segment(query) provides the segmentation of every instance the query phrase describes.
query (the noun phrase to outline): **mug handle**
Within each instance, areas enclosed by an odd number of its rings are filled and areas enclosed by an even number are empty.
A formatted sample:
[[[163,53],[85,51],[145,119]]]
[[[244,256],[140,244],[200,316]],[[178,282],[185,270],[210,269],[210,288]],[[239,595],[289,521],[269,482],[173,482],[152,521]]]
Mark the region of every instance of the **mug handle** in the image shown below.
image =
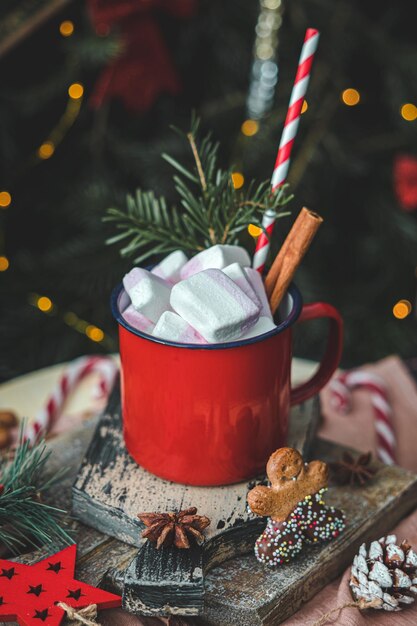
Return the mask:
[[[328,303],[320,302],[305,304],[299,317],[298,322],[303,322],[315,319],[324,318],[329,318],[329,328],[328,339],[325,354],[317,370],[309,380],[292,389],[290,399],[291,405],[302,403],[320,391],[328,381],[338,366],[341,358],[343,341],[343,321],[341,316],[337,309]]]

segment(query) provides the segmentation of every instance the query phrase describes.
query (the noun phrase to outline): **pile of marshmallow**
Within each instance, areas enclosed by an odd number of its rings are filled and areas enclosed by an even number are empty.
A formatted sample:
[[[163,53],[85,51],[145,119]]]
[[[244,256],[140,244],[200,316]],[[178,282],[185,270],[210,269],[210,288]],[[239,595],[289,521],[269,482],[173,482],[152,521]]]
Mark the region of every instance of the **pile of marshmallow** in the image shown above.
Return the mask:
[[[145,333],[174,342],[190,344],[212,344],[250,338],[266,333],[275,328],[263,282],[259,273],[250,267],[250,257],[243,247],[232,245],[216,245],[199,253],[189,260],[182,251],[178,250],[171,253],[150,271],[140,268],[134,268],[123,279],[124,287],[132,303],[122,312],[122,316],[129,325]]]

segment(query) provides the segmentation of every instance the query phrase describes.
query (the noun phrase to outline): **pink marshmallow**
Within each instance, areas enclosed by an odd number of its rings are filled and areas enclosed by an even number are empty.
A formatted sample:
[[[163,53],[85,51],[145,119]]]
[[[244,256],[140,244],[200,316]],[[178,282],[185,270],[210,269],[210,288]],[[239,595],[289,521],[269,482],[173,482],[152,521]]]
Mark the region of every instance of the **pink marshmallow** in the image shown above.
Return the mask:
[[[261,335],[270,331],[276,328],[276,326],[273,322],[270,317],[259,317],[259,319],[253,327],[246,333],[240,339],[247,339],[255,337]]]
[[[249,267],[245,267],[244,270],[251,285],[257,295],[261,305],[261,310],[260,317],[268,317],[272,320],[272,315],[264,285],[262,278],[259,272],[254,269]]]
[[[187,258],[183,251],[177,250],[167,256],[157,265],[151,270],[151,273],[164,279],[174,284],[180,280],[180,272],[182,268],[187,262]]]
[[[158,321],[152,333],[154,336],[180,343],[197,344],[207,344],[206,340],[191,326],[182,318],[174,312],[166,311],[162,315]]]
[[[218,244],[204,250],[193,257],[183,266],[180,273],[182,279],[188,278],[194,274],[201,271],[214,268],[218,269],[222,269],[233,263],[237,262],[243,266],[250,266],[251,262],[249,255],[244,248],[236,245],[222,245]]]
[[[134,309],[133,305],[129,305],[126,310],[122,314],[122,316],[126,322],[136,329],[145,333],[151,334],[155,326],[153,322],[152,322],[142,314]]]
[[[252,286],[249,281],[244,268],[238,263],[233,263],[222,270],[225,274],[231,278],[236,285],[254,302],[261,308],[261,302]]]
[[[220,270],[216,269],[209,269],[197,273],[173,286],[171,293],[171,305],[174,310],[204,337],[207,342],[212,343],[223,342],[239,338],[243,334],[256,323],[259,317],[260,307],[251,300],[233,281]]]
[[[140,268],[134,268],[124,277],[123,282],[125,289],[129,295],[133,306],[136,310],[155,323],[157,322],[162,313],[170,308],[169,303],[171,286],[168,282],[144,269]]]

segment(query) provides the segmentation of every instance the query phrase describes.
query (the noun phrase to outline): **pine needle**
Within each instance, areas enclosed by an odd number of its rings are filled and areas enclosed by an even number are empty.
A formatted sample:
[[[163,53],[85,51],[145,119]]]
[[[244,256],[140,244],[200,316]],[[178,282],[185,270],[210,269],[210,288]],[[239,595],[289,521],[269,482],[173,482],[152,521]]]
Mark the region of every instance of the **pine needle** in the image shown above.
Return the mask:
[[[47,450],[45,443],[41,441],[32,445],[23,439],[24,425],[21,430],[19,443],[12,459],[1,459],[0,464],[0,482],[2,489],[0,496],[0,541],[16,555],[22,547],[29,545],[37,548],[49,543],[57,547],[73,544],[73,540],[60,523],[65,511],[42,502],[43,494],[53,485],[61,480],[65,471],[55,473],[53,477],[49,479],[45,477],[45,468],[51,452]]]
[[[275,193],[271,194],[269,180],[259,184],[251,181],[245,191],[235,189],[232,179],[233,167],[226,170],[217,167],[219,144],[213,141],[210,134],[198,141],[199,120],[193,117],[190,131],[185,134],[174,128],[189,145],[194,161],[191,169],[165,153],[161,156],[174,168],[173,183],[179,197],[180,207],[168,207],[164,197],[156,198],[152,191],[137,190],[135,196],[128,195],[125,209],[109,208],[103,221],[114,223],[117,233],[106,241],[109,245],[123,243],[120,252],[123,257],[133,257],[134,263],[140,263],[152,256],[167,254],[177,249],[193,254],[215,244],[237,244],[241,234],[251,223],[262,228],[262,216],[266,209],[275,210],[279,219],[290,214],[281,210],[293,198],[288,193],[288,184],[284,185]]]

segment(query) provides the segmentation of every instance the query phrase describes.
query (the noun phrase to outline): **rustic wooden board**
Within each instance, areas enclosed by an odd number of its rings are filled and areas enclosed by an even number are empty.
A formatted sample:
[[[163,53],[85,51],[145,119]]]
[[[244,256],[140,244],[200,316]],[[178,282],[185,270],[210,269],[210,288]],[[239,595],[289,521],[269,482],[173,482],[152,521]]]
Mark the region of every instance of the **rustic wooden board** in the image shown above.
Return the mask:
[[[203,552],[199,546],[194,546],[187,550],[180,550],[173,548],[166,548],[162,555],[150,542],[146,542],[127,568],[123,581],[123,607],[131,613],[145,615],[166,615],[175,614],[193,616],[201,613],[203,609],[204,593],[204,575]]]
[[[347,566],[361,542],[380,536],[388,531],[417,504],[417,480],[415,476],[397,467],[380,466],[379,471],[366,488],[330,488],[327,500],[346,509],[349,526],[337,541],[324,547],[312,548],[300,555],[299,559],[279,570],[270,570],[259,565],[252,554],[231,559],[205,574],[205,595],[202,617],[198,618],[198,624],[222,626],[230,625],[249,626],[278,624],[289,616]],[[137,549],[74,521],[74,537],[78,544],[77,577],[88,583],[101,586],[122,594],[126,568],[137,553]],[[94,431],[95,424],[90,423],[79,431],[57,438],[50,442],[54,452],[48,469],[51,474],[63,465],[69,468],[69,473],[59,486],[52,491],[50,501],[69,508],[71,499],[71,486]],[[312,451],[311,457],[331,459],[340,456],[343,448],[321,441]],[[25,562],[34,562],[54,551],[43,550],[34,552],[24,558]]]
[[[219,487],[198,487],[182,485],[160,479],[137,465],[129,455],[123,442],[119,390],[117,386],[107,409],[100,421],[73,488],[73,510],[77,518],[97,529],[137,546],[140,550],[128,569],[124,585],[123,606],[130,611],[150,615],[170,614],[197,615],[203,610],[204,575],[211,567],[231,557],[249,552],[264,523],[250,512],[246,503],[247,492],[254,486],[255,481],[246,481],[238,484]],[[206,540],[201,548],[197,546],[190,552],[179,552],[173,548],[158,551],[141,538],[141,532],[144,527],[137,517],[138,512],[151,511],[179,510],[195,505],[199,512],[212,520],[206,532]],[[318,400],[314,399],[295,409],[291,417],[290,443],[306,454],[319,421]]]
[[[140,511],[177,510],[196,505],[200,513],[209,516],[212,523],[206,532],[206,550],[214,538],[233,530],[240,540],[239,526],[251,524],[259,527],[259,520],[248,511],[246,504],[247,491],[255,485],[253,481],[218,487],[196,487],[178,484],[158,478],[137,465],[127,452],[124,442],[122,432],[119,389],[117,387],[111,398],[109,404],[98,425],[92,442],[88,450],[73,488],[73,511],[78,519],[99,530],[138,547],[142,546],[141,531],[145,526],[136,517]],[[303,455],[307,457],[307,450],[313,438],[319,418],[318,402],[316,398],[294,408],[291,414],[291,431],[289,435],[289,445],[299,448]],[[232,538],[233,533],[229,533],[228,540]],[[209,557],[216,561],[215,554]]]
[[[417,476],[396,466],[391,467],[376,463],[377,475],[364,487],[330,487],[325,501],[346,511],[347,527],[338,539],[325,545],[308,547],[291,563],[275,570],[258,565],[253,555],[233,559],[220,565],[206,576],[205,583],[206,587],[204,613],[205,623],[215,626],[275,626],[292,615],[298,608],[338,575],[350,564],[360,544],[385,534],[403,517],[417,506]],[[314,448],[314,457],[329,461],[340,457],[344,449],[332,443],[318,440]]]

